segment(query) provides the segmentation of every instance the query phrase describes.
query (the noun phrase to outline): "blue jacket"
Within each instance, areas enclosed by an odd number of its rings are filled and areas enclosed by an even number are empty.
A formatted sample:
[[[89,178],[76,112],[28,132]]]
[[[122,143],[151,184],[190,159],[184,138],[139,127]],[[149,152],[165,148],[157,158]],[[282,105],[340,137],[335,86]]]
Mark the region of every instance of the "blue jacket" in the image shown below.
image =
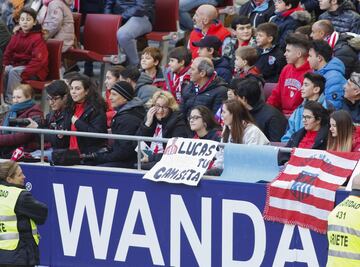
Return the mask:
[[[218,58],[211,59],[214,65],[215,70],[218,76],[222,78],[229,84],[232,78],[232,68],[228,59],[224,57],[220,57]]]
[[[342,108],[344,92],[343,86],[345,85],[346,81],[345,76],[344,78],[345,72],[345,67],[343,63],[339,58],[333,57],[324,67],[316,72],[316,73],[320,74],[325,77],[326,80],[324,92],[325,98],[332,103],[335,109],[338,110]]]
[[[298,131],[302,128],[304,127],[302,117],[304,109],[304,106],[307,100],[304,100],[301,105],[297,108],[293,112],[288,120],[288,124],[287,129],[285,135],[281,138],[281,142],[288,142],[293,134]],[[323,95],[322,93],[317,101],[322,104],[324,108],[329,109],[329,108],[333,108],[332,103],[331,103],[325,99],[324,93]]]
[[[125,0],[127,1],[121,0],[105,0],[105,4],[104,11],[105,14],[117,14],[122,16],[123,20],[126,21],[132,17],[140,17],[147,16],[152,23],[154,22],[155,14],[155,0]]]

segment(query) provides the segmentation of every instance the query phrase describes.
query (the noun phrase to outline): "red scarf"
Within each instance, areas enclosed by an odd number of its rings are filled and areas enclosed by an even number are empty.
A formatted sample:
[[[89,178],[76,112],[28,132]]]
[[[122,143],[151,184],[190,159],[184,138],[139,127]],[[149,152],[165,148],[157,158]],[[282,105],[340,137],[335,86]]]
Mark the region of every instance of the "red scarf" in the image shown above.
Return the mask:
[[[316,137],[318,133],[318,131],[307,131],[305,135],[300,142],[298,146],[298,148],[312,148],[315,142]]]
[[[169,83],[170,88],[169,89],[172,94],[175,98],[178,104],[181,100],[182,85],[184,81],[188,81],[190,80],[190,76],[188,72],[190,68],[190,66],[187,66],[178,73],[174,73],[168,72],[167,76]]]
[[[216,71],[202,87],[198,87],[200,86],[196,83],[195,84],[195,88],[196,94],[198,94],[204,91],[205,91],[205,90],[216,77]]]
[[[81,117],[84,111],[84,108],[85,104],[83,103],[77,103],[79,104],[75,104],[74,114],[72,114],[78,118],[80,118]],[[75,149],[79,151],[78,143],[77,141],[77,137],[75,136],[70,136],[70,144],[69,149]],[[71,126],[71,131],[77,131],[75,124],[72,123]]]

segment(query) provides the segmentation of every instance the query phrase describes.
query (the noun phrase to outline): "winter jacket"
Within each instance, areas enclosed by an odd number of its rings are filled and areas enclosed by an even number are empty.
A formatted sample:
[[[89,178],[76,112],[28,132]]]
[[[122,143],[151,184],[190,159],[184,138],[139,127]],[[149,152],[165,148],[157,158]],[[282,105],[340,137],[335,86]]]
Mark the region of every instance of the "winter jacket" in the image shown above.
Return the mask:
[[[294,111],[289,118],[287,127],[286,132],[282,138],[281,137],[281,142],[288,142],[292,135],[299,130],[304,127],[303,125],[303,121],[302,117],[304,109],[304,106],[307,101],[306,98]],[[327,100],[326,99],[324,94],[321,94],[317,102],[319,102],[324,108],[329,109],[333,109],[333,105]]]
[[[319,16],[319,20],[330,20],[336,31],[341,33],[350,32],[360,34],[360,16],[355,10],[354,6],[351,2],[346,0],[340,5],[336,11],[327,11],[322,14]]]
[[[279,31],[278,30],[279,34],[278,42],[281,48],[285,48],[286,44],[285,42],[286,36],[290,33],[295,31],[298,27],[306,25],[310,23],[311,19],[311,15],[309,12],[305,11],[301,7],[297,7],[280,13],[275,15],[275,16],[270,19],[270,22],[277,24]]]
[[[216,72],[218,76],[225,80],[229,84],[232,78],[232,69],[230,63],[226,57],[220,57],[218,58],[213,58],[212,61]]]
[[[260,71],[265,81],[269,83],[274,83],[278,82],[278,79],[282,69],[283,69],[286,64],[286,60],[284,56],[284,52],[278,47],[280,46],[275,45],[268,49],[264,49],[258,48],[258,53],[259,57],[255,64],[255,65]]]
[[[360,127],[355,127],[354,132],[353,130],[352,146],[352,150],[350,151],[355,152],[360,152]]]
[[[249,17],[252,25],[255,28],[262,23],[268,22],[270,18],[274,15],[275,9],[274,3],[272,0],[266,1],[264,1],[264,2],[261,6],[257,7],[256,6],[252,0],[249,1],[248,1],[243,5],[242,5],[239,11],[239,15],[241,15]]]
[[[267,100],[267,103],[281,110],[284,115],[289,115],[300,105],[303,100],[301,96],[301,88],[304,78],[304,74],[311,70],[307,60],[303,65],[297,68],[292,64],[287,64],[283,69],[281,73],[279,78],[278,83]]]
[[[105,0],[105,4],[104,11],[105,14],[116,14],[121,15],[123,20],[122,24],[132,17],[140,17],[147,16],[153,24],[155,17],[155,0],[125,0],[127,1],[121,0]]]
[[[227,97],[227,84],[220,78],[216,77],[205,89],[197,93],[196,94],[195,84],[192,82],[188,83],[190,84],[184,88],[182,96],[183,96],[183,100],[181,104],[180,108],[184,115],[187,116],[192,108],[198,105],[203,105],[207,107],[215,114],[220,107],[222,103]]]
[[[335,109],[337,110],[341,109],[343,100],[344,91],[343,87],[347,82],[344,76],[345,72],[345,67],[342,61],[338,58],[334,57],[321,69],[315,72],[323,76],[326,80],[324,92],[325,98],[332,103]]]
[[[24,33],[24,32],[20,30],[12,36],[3,56],[3,65],[21,66],[25,66],[25,68],[21,75],[22,80],[28,80],[34,77],[38,78],[40,80],[45,80],[47,76],[48,72],[48,52],[46,44],[40,31],[32,31],[28,33]]]
[[[210,140],[211,140],[219,142],[221,141],[222,132],[221,129],[218,129],[214,128],[216,129],[211,129],[205,136],[201,137],[199,137],[195,132],[195,135],[191,138],[195,139]]]
[[[11,251],[0,250],[1,264],[7,266],[32,266],[40,264],[39,249],[34,240],[30,221],[31,218],[37,225],[41,225],[45,223],[48,213],[48,209],[45,203],[43,203],[35,199],[30,192],[26,190],[24,186],[11,184],[1,179],[0,184],[4,186],[23,189],[18,198],[14,210],[17,220],[17,227],[19,234],[19,244],[15,250]]]
[[[164,72],[163,68],[159,68],[156,73],[155,77],[153,78],[152,85],[158,88],[163,89],[166,85],[165,77],[164,76]]]
[[[136,97],[124,105],[117,109],[111,125],[111,133],[121,135],[135,135],[137,131],[145,116],[145,111],[142,100]],[[95,161],[97,164],[113,162],[122,162],[121,167],[129,168],[133,167],[137,159],[137,154],[135,150],[137,143],[133,141],[123,140],[114,140],[114,141],[109,150],[109,152],[101,153],[97,153]],[[118,164],[116,166],[120,167]]]
[[[56,112],[52,111],[46,115],[46,117],[44,125],[40,125],[41,128],[43,128],[55,130],[62,130],[64,126],[64,118],[65,112],[63,111],[58,111]],[[63,148],[67,148],[68,144],[66,143],[64,139],[60,139],[57,135],[45,135],[45,141],[50,143],[52,148],[56,149]]]
[[[51,0],[47,6],[43,5],[38,14],[37,17],[38,22],[42,25],[42,28],[48,32],[48,38],[55,39],[63,41],[63,45],[62,52],[66,51],[74,45],[75,36],[74,29],[74,22],[72,13],[69,7],[71,0]]]
[[[356,124],[360,124],[360,100],[355,101],[355,103],[353,103],[345,98],[344,97],[343,105],[342,109],[348,111],[351,116],[354,123]]]
[[[10,41],[11,36],[6,26],[3,21],[0,20],[0,69],[1,69],[3,65],[2,62],[3,54],[9,41]]]
[[[153,85],[153,80],[150,76],[143,72],[142,72],[136,83],[135,89],[135,93],[138,98],[139,98],[145,103],[150,99],[155,92],[159,90],[160,89]]]
[[[223,43],[226,38],[231,36],[231,33],[223,26],[221,22],[217,21],[215,21],[210,27],[207,32],[206,34],[203,34],[201,30],[196,28],[193,29],[190,34],[188,45],[188,49],[191,50],[192,56],[193,59],[199,56],[198,51],[199,49],[193,45],[193,42],[197,42],[204,38],[205,35],[211,35],[215,36],[220,40],[221,40]]]
[[[267,104],[261,99],[254,106],[251,110],[249,110],[257,125],[260,129],[271,142],[279,142],[286,129],[287,121],[286,117],[277,109]]]
[[[11,155],[12,151],[21,146],[25,148],[23,149],[28,152],[32,152],[40,147],[36,134],[15,132],[10,134],[0,134],[0,150],[4,156]],[[43,113],[39,105],[36,104],[31,107],[22,111],[17,112],[17,118],[32,118],[36,117],[43,120]]]
[[[101,110],[96,110],[92,105],[86,105],[83,113],[74,124],[78,132],[108,133],[107,132],[105,111]],[[89,153],[96,152],[105,146],[105,139],[101,139],[85,137],[76,137],[79,149],[81,153]],[[64,116],[64,129],[70,131],[71,129],[71,119],[73,115],[73,110],[66,110]],[[69,147],[69,136],[64,136],[64,141],[66,140],[67,147]]]

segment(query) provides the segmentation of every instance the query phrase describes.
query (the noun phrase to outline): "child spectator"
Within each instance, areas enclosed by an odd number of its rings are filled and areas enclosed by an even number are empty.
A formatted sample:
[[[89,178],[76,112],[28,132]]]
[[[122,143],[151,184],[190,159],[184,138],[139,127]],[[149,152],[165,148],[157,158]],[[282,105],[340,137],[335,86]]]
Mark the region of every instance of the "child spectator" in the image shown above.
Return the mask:
[[[208,58],[212,60],[215,70],[218,76],[222,78],[228,83],[230,83],[232,76],[232,69],[229,62],[227,58],[223,56],[220,56],[219,51],[223,43],[215,36],[208,35],[204,37],[204,38],[197,42],[192,43],[194,47],[199,47],[198,53],[200,57]]]
[[[304,75],[304,80],[301,89],[301,96],[304,100],[294,112],[293,112],[288,120],[288,124],[286,134],[281,138],[281,142],[288,142],[292,135],[303,127],[303,122],[302,117],[305,103],[309,101],[309,100],[316,101],[322,104],[326,108],[332,108],[332,104],[326,100],[324,94],[323,94],[325,86],[326,79],[322,75],[310,72],[309,72]]]
[[[286,61],[283,52],[277,44],[278,34],[278,28],[276,24],[272,23],[263,23],[258,26],[256,33],[256,43],[258,47],[258,51],[259,57],[255,64],[262,74],[265,81],[271,83],[276,83],[278,80],[281,71],[286,64]]]
[[[48,50],[41,31],[41,26],[36,21],[36,12],[30,8],[25,7],[21,10],[19,22],[20,29],[12,37],[5,51],[3,59],[3,64],[5,67],[4,80],[5,98],[5,102],[11,103],[13,89],[20,84],[22,80],[45,80],[48,73]]]
[[[235,37],[232,37],[229,43],[224,47],[223,54],[224,55],[230,59],[230,62],[232,67],[234,66],[235,56],[235,52],[238,47],[251,45],[251,41],[253,41],[253,29],[250,20],[247,16],[243,16],[235,15],[232,20],[231,25],[232,31],[233,29],[232,35]]]
[[[285,40],[288,34],[295,31],[299,26],[303,26],[309,24],[311,20],[311,15],[306,11],[299,5],[300,0],[275,0],[275,16],[270,19],[270,22],[276,23],[279,28],[279,41],[280,47],[285,47]]]
[[[161,67],[162,56],[161,52],[158,48],[154,47],[147,47],[142,51],[141,58],[141,67],[143,71],[153,79],[153,85],[159,88],[163,88],[165,85],[165,81]]]
[[[178,104],[181,102],[182,90],[190,81],[189,71],[192,57],[190,52],[184,47],[177,47],[172,50],[169,54],[169,66],[166,71],[165,75],[166,85],[165,90],[170,91],[175,98]]]
[[[277,86],[273,89],[271,94],[267,100],[267,103],[276,107],[282,111],[284,115],[288,116],[302,103],[301,92],[301,88],[305,73],[307,73],[310,69],[309,63],[307,60],[308,52],[310,44],[306,37],[300,34],[290,34],[286,39],[286,49],[285,56],[288,64],[282,69]]]
[[[246,46],[244,47],[239,47],[236,51],[235,57],[236,57],[235,63],[235,67],[234,78],[245,78],[248,74],[259,75],[260,75],[260,71],[255,65],[255,64],[258,59],[258,55],[256,49],[257,48]]]

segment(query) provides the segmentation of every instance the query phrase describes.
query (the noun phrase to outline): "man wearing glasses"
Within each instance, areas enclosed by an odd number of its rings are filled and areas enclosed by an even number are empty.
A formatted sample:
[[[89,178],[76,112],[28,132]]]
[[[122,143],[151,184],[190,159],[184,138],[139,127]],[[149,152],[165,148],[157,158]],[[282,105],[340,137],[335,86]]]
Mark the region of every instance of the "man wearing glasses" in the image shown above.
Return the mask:
[[[349,112],[350,113],[354,123],[356,124],[360,124],[360,70],[356,71],[358,72],[353,72],[347,82],[344,86],[344,98],[343,109]]]

